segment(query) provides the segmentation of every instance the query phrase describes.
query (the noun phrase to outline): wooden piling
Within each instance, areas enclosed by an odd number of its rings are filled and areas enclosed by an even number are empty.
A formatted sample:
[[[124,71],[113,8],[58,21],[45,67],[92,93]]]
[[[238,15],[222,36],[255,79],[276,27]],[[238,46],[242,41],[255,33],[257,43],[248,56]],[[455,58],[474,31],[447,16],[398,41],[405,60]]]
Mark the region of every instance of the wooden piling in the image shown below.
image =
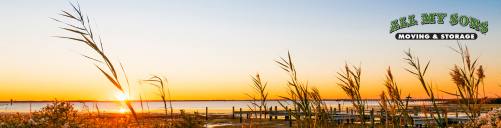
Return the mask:
[[[12,98],[11,101],[11,107],[13,103],[13,102]]]
[[[268,119],[266,118],[267,114],[267,111],[265,105],[264,108],[264,119]]]
[[[259,106],[259,119],[263,118],[262,117],[262,106]]]
[[[291,116],[285,116],[285,121],[289,120],[289,117]],[[285,111],[289,110],[287,106],[285,107]]]
[[[235,112],[234,107],[233,105],[232,110],[232,119],[235,119],[234,112]]]
[[[291,117],[293,116],[289,116],[289,124],[291,128],[292,126],[292,121]],[[291,111],[291,109],[288,110]]]
[[[275,114],[277,114],[277,106],[275,106]],[[276,119],[278,119],[276,115],[275,118]]]
[[[206,107],[206,120],[208,120],[208,107]]]
[[[350,113],[349,114],[350,111],[348,111],[348,107],[347,109],[347,113],[349,116],[349,118],[348,123],[352,122],[351,116],[353,115]],[[351,110],[351,108],[349,109]]]
[[[458,116],[458,109],[456,107],[455,115],[456,113],[456,119]]]
[[[31,111],[32,107],[32,102],[30,102],[30,120],[32,117]]]
[[[365,110],[367,109],[363,109],[362,111],[362,115],[365,115]],[[367,108],[368,110],[368,107]]]
[[[413,109],[414,111],[414,116],[418,116],[418,109],[414,107]]]
[[[269,119],[271,122],[272,118],[272,114],[271,116],[272,110],[272,106],[270,106],[269,112],[270,114]]]
[[[374,108],[372,108],[372,110],[370,112],[370,124],[371,122],[370,128],[374,128]]]
[[[240,117],[239,115],[240,119],[240,123],[242,123],[242,108],[240,108]]]

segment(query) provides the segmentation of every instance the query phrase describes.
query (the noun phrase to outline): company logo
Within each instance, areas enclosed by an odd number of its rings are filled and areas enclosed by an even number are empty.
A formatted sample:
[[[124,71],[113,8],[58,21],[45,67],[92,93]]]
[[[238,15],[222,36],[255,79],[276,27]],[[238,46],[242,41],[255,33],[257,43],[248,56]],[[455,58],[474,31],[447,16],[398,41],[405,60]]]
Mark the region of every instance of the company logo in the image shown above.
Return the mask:
[[[394,37],[398,40],[474,40],[478,37],[476,33],[397,33]],[[449,22],[451,26],[459,25],[463,27],[469,26],[472,29],[483,34],[488,33],[488,22],[486,21],[482,22],[478,19],[464,15],[459,16],[456,12],[450,16]],[[391,21],[390,34],[396,31],[404,28],[408,28],[414,26],[419,25],[417,20],[415,20],[415,16],[414,14],[407,17],[402,17],[393,21]],[[425,13],[421,14],[421,25],[432,24],[444,24],[444,19],[446,19],[447,15],[446,13]]]

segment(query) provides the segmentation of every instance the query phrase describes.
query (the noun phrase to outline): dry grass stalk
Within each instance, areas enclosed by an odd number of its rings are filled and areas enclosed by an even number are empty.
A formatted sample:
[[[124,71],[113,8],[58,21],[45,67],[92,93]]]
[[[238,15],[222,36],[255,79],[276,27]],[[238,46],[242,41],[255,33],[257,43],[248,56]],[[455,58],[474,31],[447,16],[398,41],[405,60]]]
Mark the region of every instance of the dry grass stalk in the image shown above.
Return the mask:
[[[454,67],[449,74],[450,74],[452,80],[457,86],[458,92],[459,90],[459,95],[450,93],[449,92],[441,91],[448,94],[456,96],[460,96],[462,100],[459,104],[461,109],[465,112],[471,122],[476,119],[479,115],[477,109],[475,109],[475,106],[481,107],[485,99],[485,87],[484,90],[484,98],[481,98],[479,90],[480,83],[483,85],[483,81],[485,77],[485,70],[482,66],[477,64],[478,58],[471,62],[470,54],[466,45],[463,47],[458,41],[458,49],[450,48],[461,55],[462,61],[462,68],[456,65]]]
[[[427,125],[431,125],[429,120],[428,119],[426,108],[424,104],[423,104],[420,110],[422,110],[420,111],[424,114],[425,120]]]
[[[52,18],[54,20],[62,23],[69,26],[68,28],[61,27],[61,29],[74,33],[75,33],[81,37],[64,37],[56,36],[58,37],[72,40],[85,43],[87,45],[97,52],[103,60],[96,59],[82,54],[81,55],[87,58],[106,65],[111,73],[111,75],[95,64],[94,64],[107,78],[110,82],[122,92],[125,97],[126,95],[121,83],[119,81],[116,69],[109,59],[105,54],[103,49],[102,44],[101,38],[96,36],[93,32],[89,22],[90,22],[89,18],[84,16],[81,10],[79,4],[77,7],[70,3],[72,6],[76,15],[73,15],[65,11],[59,15],[78,21],[81,25],[74,25],[66,23],[56,19]],[[128,108],[136,120],[137,122],[137,117],[135,112],[131,104],[130,92],[130,88],[128,80],[122,65],[119,61],[119,63],[121,68],[127,81],[127,85],[129,86],[129,97],[124,100]]]
[[[145,94],[144,98],[146,103],[148,114],[148,115],[152,115],[151,114],[149,107],[149,104],[145,90],[143,85],[142,84],[141,80],[138,80],[139,86],[140,84],[143,90],[144,96]]]
[[[407,111],[404,111],[400,112],[397,116],[397,111],[398,109],[402,110],[406,110],[408,109],[408,105],[409,99],[408,99],[404,101],[401,99],[401,89],[399,89],[391,72],[390,66],[387,70],[386,80],[385,78],[384,84],[387,90],[389,98],[387,98],[387,94],[383,91],[381,95],[380,94],[381,100],[380,106],[382,107],[382,111],[385,111],[386,115],[387,116],[391,116],[391,117],[393,124],[397,124],[398,122],[396,121],[401,121],[403,116],[403,118],[405,118],[408,124],[412,124],[412,121]],[[389,106],[389,111],[388,108],[388,104]]]
[[[327,108],[324,101],[320,96],[320,92],[317,88],[313,86],[310,88],[308,87],[308,83],[304,84],[297,79],[297,73],[291,59],[290,52],[288,55],[288,60],[281,57],[282,62],[274,60],[278,65],[287,72],[291,79],[291,80],[287,81],[287,92],[289,96],[279,96],[282,98],[292,102],[292,105],[286,102],[290,106],[295,106],[298,111],[286,110],[291,116],[295,118],[298,125],[298,127],[330,127],[331,124],[327,121],[328,112],[326,108]],[[279,101],[280,105],[285,108],[286,105]],[[320,115],[325,118],[319,118]],[[324,110],[316,110],[320,108]]]
[[[264,112],[268,111],[267,110],[267,104],[266,100],[268,95],[268,92],[265,91],[267,83],[265,83],[263,84],[260,78],[259,72],[258,74],[257,72],[256,77],[252,77],[251,75],[253,82],[253,86],[251,86],[253,89],[254,95],[250,96],[252,95],[245,93],[243,93],[252,99],[254,101],[250,103],[252,104],[252,106],[257,107],[261,110],[259,110],[259,118],[261,118],[263,114],[263,112],[260,108],[264,108]],[[259,99],[255,97],[255,93],[259,95]],[[248,106],[251,110],[252,111],[256,111],[250,106]],[[259,100],[259,102],[256,101]],[[257,114],[254,115],[257,116]]]
[[[336,78],[342,82],[338,83],[337,83],[350,98],[354,108],[355,108],[357,113],[360,115],[359,118],[361,120],[362,124],[365,124],[365,120],[363,116],[365,109],[365,107],[366,101],[362,99],[360,91],[360,87],[361,83],[360,80],[361,74],[361,70],[360,65],[358,68],[352,65],[353,69],[353,70],[348,67],[348,63],[345,66],[345,72],[338,72],[336,73],[340,76]]]
[[[159,93],[155,93],[161,97],[164,103],[165,115],[168,119],[168,109],[166,101],[167,96],[168,96],[170,105],[170,109],[171,121],[173,121],[173,111],[169,87],[167,86],[168,82],[167,78],[164,76],[163,78],[165,79],[162,79],[159,77],[155,75],[152,75],[154,76],[147,80],[139,80],[141,84],[143,83],[147,83],[154,86],[158,88]],[[156,84],[157,83],[159,84]]]
[[[436,110],[434,111],[438,111],[439,107],[437,105],[437,100],[435,99],[435,95],[432,86],[432,84],[428,83],[425,82],[424,77],[425,75],[430,62],[429,60],[424,69],[421,69],[419,58],[415,57],[411,54],[410,49],[408,50],[410,51],[403,51],[406,53],[407,57],[408,58],[404,58],[408,63],[408,64],[412,66],[414,71],[408,70],[410,69],[404,69],[406,70],[410,73],[416,76],[421,84],[425,90],[433,105],[433,108]],[[445,127],[444,123],[447,123],[441,120],[442,118],[442,114],[438,113],[437,114],[436,118],[434,114],[429,115],[435,120],[439,127]]]

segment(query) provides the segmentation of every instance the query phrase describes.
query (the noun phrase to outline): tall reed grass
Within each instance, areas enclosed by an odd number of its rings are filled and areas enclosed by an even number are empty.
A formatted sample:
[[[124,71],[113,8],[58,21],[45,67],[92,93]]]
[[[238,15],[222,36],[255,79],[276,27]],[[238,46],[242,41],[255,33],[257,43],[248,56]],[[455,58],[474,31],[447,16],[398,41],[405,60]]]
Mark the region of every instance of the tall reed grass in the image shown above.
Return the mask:
[[[291,58],[290,54],[289,52],[287,60],[281,57],[282,62],[274,60],[281,68],[287,72],[291,80],[287,80],[287,90],[288,96],[278,96],[291,102],[292,102],[292,105],[288,103],[283,103],[279,101],[279,104],[285,109],[287,105],[291,106],[295,106],[296,110],[288,109],[286,111],[287,113],[296,119],[297,127],[331,127],[333,124],[328,121],[329,116],[330,116],[326,105],[322,98],[321,98],[319,90],[314,86],[308,88],[308,83],[305,84],[299,81],[297,77],[297,73]]]
[[[403,119],[405,120],[407,124],[413,124],[411,117],[409,115],[408,111],[405,111],[408,109],[409,105],[408,106],[409,99],[403,100],[401,98],[401,90],[398,86],[392,73],[391,72],[391,68],[389,67],[388,66],[386,78],[384,82],[384,84],[386,88],[387,93],[386,94],[384,90],[379,97],[381,97],[381,101],[379,104],[381,108],[381,111],[384,112],[384,113],[386,117],[390,117],[391,121],[394,125],[399,124],[399,120]],[[398,113],[397,114],[397,110],[403,110],[402,112]],[[382,116],[381,119],[385,119]],[[388,121],[390,120],[385,120]]]
[[[259,118],[261,118],[263,114],[263,112],[267,112],[267,104],[266,99],[267,101],[268,93],[265,89],[266,89],[267,83],[265,83],[263,84],[260,78],[259,72],[258,74],[257,72],[256,77],[251,76],[253,82],[253,86],[251,86],[253,90],[253,94],[243,93],[246,95],[252,99],[253,99],[253,102],[251,102],[252,106],[260,108],[259,109]],[[257,111],[250,106],[248,107],[253,111]],[[260,97],[258,98],[255,97],[256,94]],[[264,111],[262,110],[264,107]],[[256,116],[258,115],[256,114],[255,114]]]
[[[458,49],[450,48],[461,55],[462,61],[462,68],[455,64],[453,69],[451,69],[450,76],[452,77],[452,81],[457,85],[457,89],[462,100],[462,102],[459,102],[460,107],[465,113],[472,122],[479,116],[480,109],[484,102],[487,97],[485,97],[485,89],[484,91],[484,95],[483,99],[480,95],[479,87],[481,83],[483,86],[483,81],[485,77],[484,70],[485,70],[482,66],[477,63],[478,57],[473,62],[470,58],[470,54],[466,45],[463,47],[458,41]],[[457,94],[453,94],[449,92],[445,92],[454,96],[458,96]]]
[[[163,78],[165,79],[162,79],[159,77],[155,75],[149,79],[145,80],[139,80],[143,82],[139,82],[141,83],[146,83],[154,86],[157,87],[159,93],[155,93],[161,97],[164,103],[165,115],[168,119],[168,110],[166,98],[167,98],[168,95],[168,100],[170,105],[171,121],[173,120],[173,113],[172,102],[171,98],[170,91],[169,87],[167,86],[168,82],[167,78],[164,76]]]
[[[361,66],[357,67],[353,65],[352,64],[353,69],[349,69],[348,64],[345,64],[345,71],[337,72],[339,76],[336,78],[342,82],[337,83],[337,85],[341,87],[345,93],[349,96],[351,100],[350,101],[358,114],[359,114],[359,119],[361,120],[362,124],[365,124],[364,114],[367,101],[362,98],[361,95],[360,91],[361,83]]]
[[[447,122],[444,122],[444,120],[442,120],[443,116],[443,114],[439,113],[439,107],[437,106],[438,102],[436,98],[435,99],[435,94],[433,90],[432,83],[426,83],[424,79],[427,70],[430,63],[430,61],[428,61],[428,62],[424,68],[424,70],[421,66],[421,65],[420,61],[418,57],[413,56],[409,49],[408,51],[404,51],[407,56],[408,57],[403,59],[406,60],[408,64],[412,66],[412,70],[405,68],[405,70],[412,74],[416,76],[423,88],[426,92],[427,96],[430,98],[433,105],[433,109],[437,112],[435,117],[435,113],[434,115],[432,110],[430,116],[432,117],[439,127],[445,127],[445,126]]]
[[[67,37],[55,36],[57,37],[76,41],[85,43],[87,45],[100,55],[102,60],[98,59],[82,54],[81,55],[96,62],[100,63],[105,64],[108,69],[110,73],[106,72],[98,65],[94,64],[106,77],[115,87],[121,91],[126,98],[125,102],[128,108],[136,120],[137,121],[137,117],[134,109],[131,104],[131,100],[130,87],[127,76],[122,65],[120,61],[119,62],[120,67],[122,71],[127,82],[127,86],[129,87],[129,98],[126,94],[121,83],[118,78],[117,70],[106,54],[105,55],[104,50],[100,36],[96,35],[92,30],[88,16],[84,16],[81,10],[79,5],[75,6],[70,3],[74,9],[75,15],[73,15],[63,10],[60,15],[70,19],[75,20],[81,24],[77,25],[74,25],[52,18],[53,20],[62,23],[68,26],[66,27],[61,27],[61,29],[77,34],[80,37]]]

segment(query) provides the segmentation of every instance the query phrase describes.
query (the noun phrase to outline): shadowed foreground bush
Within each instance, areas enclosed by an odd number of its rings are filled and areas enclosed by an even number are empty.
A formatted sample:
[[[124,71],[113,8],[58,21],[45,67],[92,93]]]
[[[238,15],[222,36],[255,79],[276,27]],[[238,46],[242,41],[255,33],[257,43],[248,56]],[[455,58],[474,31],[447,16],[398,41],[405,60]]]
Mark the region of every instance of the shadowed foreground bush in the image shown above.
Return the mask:
[[[181,112],[181,116],[182,120],[177,121],[173,122],[168,122],[164,120],[160,121],[154,120],[149,120],[146,124],[135,122],[134,118],[127,115],[118,115],[115,117],[108,118],[104,117],[99,117],[93,113],[78,114],[78,110],[74,110],[73,104],[68,102],[55,100],[52,104],[47,104],[47,106],[38,111],[31,113],[31,118],[28,116],[22,116],[18,113],[12,116],[6,115],[0,117],[0,128],[97,128],[101,127],[105,128],[142,127],[160,127],[165,128],[202,127],[204,122],[198,118],[199,116],[197,112],[195,112],[194,116],[186,114],[183,109]]]

